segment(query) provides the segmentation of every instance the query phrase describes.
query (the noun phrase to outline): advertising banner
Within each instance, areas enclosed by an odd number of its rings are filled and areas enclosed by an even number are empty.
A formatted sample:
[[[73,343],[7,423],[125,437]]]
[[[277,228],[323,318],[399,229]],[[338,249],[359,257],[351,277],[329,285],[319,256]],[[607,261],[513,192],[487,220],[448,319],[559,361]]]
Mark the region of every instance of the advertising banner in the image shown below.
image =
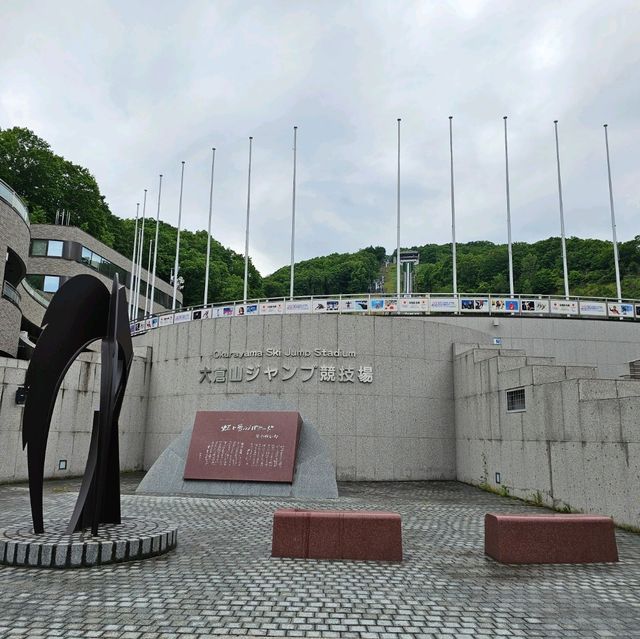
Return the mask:
[[[204,309],[194,310],[192,314],[192,320],[202,320],[211,318],[211,308],[206,308]]]
[[[375,312],[379,312],[384,311],[384,299],[380,298],[372,298],[370,302],[370,310]]]
[[[489,298],[473,298],[468,297],[460,299],[460,310],[463,312],[468,313],[472,312],[477,313],[488,313],[490,308]]]
[[[353,299],[342,299],[340,303],[340,310],[343,312],[362,312],[367,311],[369,307],[369,303],[368,299],[362,298],[355,298]]]
[[[163,315],[159,317],[159,326],[163,326],[172,325],[174,322],[174,315],[172,314],[166,314],[168,315]]]
[[[241,304],[235,306],[235,316],[256,315],[259,313],[259,308],[257,303],[255,304]]]
[[[608,313],[610,317],[626,317],[633,318],[634,314],[634,309],[632,304],[624,303],[617,303],[608,303]]]
[[[437,298],[431,297],[429,306],[431,312],[437,312],[452,313],[458,311],[458,298]]]
[[[396,312],[398,309],[398,303],[397,299],[393,298],[394,299],[385,299],[384,302],[384,310],[390,312]]]
[[[234,315],[234,305],[225,305],[227,306],[211,307],[211,317],[229,317]]]
[[[158,327],[158,318],[156,317],[150,317],[152,318],[147,318],[145,321],[146,325],[146,329],[154,329]]]
[[[523,314],[530,313],[545,314],[549,313],[549,301],[545,299],[539,299],[532,298],[528,299],[521,299],[521,311]]]
[[[260,306],[259,313],[262,315],[267,315],[282,314],[284,311],[284,301],[277,302],[269,302],[261,303]]]
[[[512,298],[504,297],[506,298],[491,298],[491,313],[519,313],[520,307],[520,300]]]
[[[413,297],[411,298],[400,298],[399,309],[400,312],[428,312],[429,308],[429,297]]]
[[[312,309],[312,305],[311,300],[292,300],[285,303],[285,313],[290,314],[309,313]]]
[[[606,303],[602,302],[590,301],[579,301],[579,309],[580,315],[591,316],[599,316],[606,317],[607,313],[607,307]]]
[[[190,311],[181,311],[183,312],[179,312],[175,313],[174,319],[174,323],[181,323],[191,321],[192,317],[192,312]]]
[[[338,312],[340,309],[340,303],[338,299],[313,299],[313,311],[318,313],[331,312]]]
[[[578,302],[574,300],[563,300],[551,299],[550,302],[551,314],[578,315],[579,312],[578,307]]]

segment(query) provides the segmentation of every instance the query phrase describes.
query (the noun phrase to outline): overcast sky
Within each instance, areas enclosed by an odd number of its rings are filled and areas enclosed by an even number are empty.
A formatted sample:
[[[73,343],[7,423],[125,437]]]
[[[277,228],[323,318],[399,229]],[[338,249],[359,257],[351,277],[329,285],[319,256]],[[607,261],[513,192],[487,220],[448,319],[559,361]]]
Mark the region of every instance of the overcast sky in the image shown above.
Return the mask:
[[[298,125],[297,259],[383,244],[390,253],[395,245],[396,203],[396,118],[402,117],[402,246],[451,240],[448,115],[454,115],[457,240],[506,242],[503,115],[508,115],[513,239],[529,241],[560,234],[553,122],[558,118],[567,235],[611,239],[603,123],[608,122],[619,241],[640,235],[640,3],[636,1],[486,1],[436,2],[392,0],[171,1],[1,0],[0,127],[26,126],[48,141],[56,152],[92,171],[115,215],[132,217],[146,187],[154,215],[159,172],[164,174],[161,220],[177,224],[180,160],[186,160],[183,223],[189,230],[207,228],[211,147],[217,147],[212,235],[243,254],[247,190],[248,135],[254,136],[252,180],[250,257],[264,275],[289,262],[293,125]]]

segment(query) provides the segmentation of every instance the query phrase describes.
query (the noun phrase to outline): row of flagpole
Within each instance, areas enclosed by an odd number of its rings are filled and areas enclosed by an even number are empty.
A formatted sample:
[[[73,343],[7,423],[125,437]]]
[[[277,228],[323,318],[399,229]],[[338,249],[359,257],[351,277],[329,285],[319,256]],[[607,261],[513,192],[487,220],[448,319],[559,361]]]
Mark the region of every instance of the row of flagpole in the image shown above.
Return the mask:
[[[138,315],[142,268],[147,192],[145,188],[143,200],[141,225],[138,229],[140,203],[136,204],[136,214],[132,263],[132,277],[129,310],[131,319]],[[147,272],[151,274],[151,292],[149,293],[149,274],[145,290],[145,315],[153,312],[157,261],[159,226],[163,177],[161,173],[159,181],[155,237],[149,244],[149,262]],[[401,119],[397,118],[397,125],[396,262],[396,294],[401,295],[401,173]],[[450,182],[453,294],[458,295],[457,276],[455,186],[454,173],[453,117],[449,115]],[[509,291],[511,296],[515,294],[513,267],[507,116],[504,116],[505,185],[507,228]],[[558,132],[558,121],[554,119],[554,126],[564,286],[565,297],[569,297],[569,285],[559,145]],[[297,126],[293,126],[293,165],[290,276],[290,297],[294,296],[296,195],[297,150]],[[250,220],[251,204],[251,181],[253,137],[249,137],[249,147],[245,241],[243,301],[248,299]],[[608,124],[604,125],[609,195],[615,266],[617,297],[621,300],[621,288],[608,137]],[[203,304],[208,305],[212,215],[213,211],[214,179],[216,147],[212,147],[212,153],[207,238],[206,268]],[[176,305],[180,267],[179,260],[185,164],[182,160],[181,170],[177,233],[173,280],[172,310],[176,310]],[[151,254],[153,246],[153,266],[151,272]]]
[[[558,120],[554,120],[555,145],[556,155],[561,238],[564,288],[565,298],[570,298],[569,285],[562,187],[558,133]],[[510,295],[514,296],[513,254],[512,250],[511,217],[507,117],[504,115],[505,182],[507,227],[509,287]],[[451,223],[452,235],[452,269],[453,291],[454,295],[458,295],[457,284],[456,226],[454,175],[453,135],[453,116],[449,116],[450,176]],[[617,297],[620,303],[622,297],[616,229],[608,136],[608,125],[604,124],[605,141],[609,195]],[[400,119],[398,119],[398,155],[397,200],[397,295],[401,295],[400,267]]]

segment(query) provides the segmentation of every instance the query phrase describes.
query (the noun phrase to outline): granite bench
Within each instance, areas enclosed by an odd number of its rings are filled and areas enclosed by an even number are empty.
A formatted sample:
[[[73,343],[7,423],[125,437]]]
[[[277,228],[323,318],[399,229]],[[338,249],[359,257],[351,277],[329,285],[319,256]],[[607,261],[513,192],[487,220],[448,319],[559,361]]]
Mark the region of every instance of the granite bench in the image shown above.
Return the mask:
[[[398,513],[365,511],[313,511],[297,509],[281,509],[274,512],[272,543],[272,557],[362,560],[402,561],[402,544],[401,517]]]
[[[485,517],[485,554],[502,563],[524,564],[529,563],[540,563],[544,564],[614,562],[618,561],[618,555],[613,521],[610,517],[576,514],[536,514],[516,515],[489,513]]]

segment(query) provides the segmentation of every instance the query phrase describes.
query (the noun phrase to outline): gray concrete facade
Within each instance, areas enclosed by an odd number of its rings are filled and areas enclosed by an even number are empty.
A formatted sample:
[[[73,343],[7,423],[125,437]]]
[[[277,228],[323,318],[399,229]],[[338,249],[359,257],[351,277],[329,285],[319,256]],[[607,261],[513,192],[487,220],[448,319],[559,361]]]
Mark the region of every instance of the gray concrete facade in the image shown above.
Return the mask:
[[[484,347],[470,349],[457,354],[454,360],[457,471],[459,480],[490,487],[518,497],[556,508],[611,515],[619,523],[640,527],[640,420],[640,380],[597,379],[595,367],[558,365],[553,358],[527,356],[526,351]],[[525,404],[523,409],[509,410],[507,394],[516,390],[524,392]]]
[[[153,371],[149,388],[149,407],[145,446],[145,468],[151,464],[187,426],[192,425],[197,410],[216,410],[234,400],[237,406],[249,401],[256,410],[260,403],[286,410],[294,410],[313,423],[329,446],[339,480],[371,480],[452,479],[456,476],[455,465],[452,352],[452,342],[488,342],[489,336],[473,329],[418,318],[333,315],[277,315],[210,319],[164,327],[134,340],[151,347]],[[358,378],[359,367],[372,367],[372,382],[361,382]],[[355,354],[351,357],[314,355],[315,349]],[[353,368],[353,381],[340,381],[340,368]],[[334,367],[335,380],[322,381],[322,369]],[[231,381],[232,367],[243,368],[243,381]],[[248,353],[246,357],[217,358],[215,354]],[[225,382],[215,382],[216,370],[226,370]],[[312,353],[308,356],[287,356],[288,351]],[[204,369],[213,371],[207,380],[200,381]],[[278,370],[269,380],[269,371]],[[254,380],[248,380],[260,367]]]
[[[99,406],[100,380],[100,357],[98,353],[87,352],[80,355],[69,369],[62,383],[54,410],[49,434],[45,466],[45,478],[51,478],[81,475],[84,471],[90,443],[93,413]],[[21,426],[23,407],[16,404],[16,391],[23,385],[28,362],[9,358],[0,358],[0,482],[23,481],[27,479],[26,455],[22,448],[22,437]],[[146,422],[147,395],[150,363],[146,348],[136,348],[125,399],[120,418],[120,450],[122,470],[138,470],[142,468],[143,458],[144,430]],[[65,470],[59,469],[59,460],[66,460]]]

